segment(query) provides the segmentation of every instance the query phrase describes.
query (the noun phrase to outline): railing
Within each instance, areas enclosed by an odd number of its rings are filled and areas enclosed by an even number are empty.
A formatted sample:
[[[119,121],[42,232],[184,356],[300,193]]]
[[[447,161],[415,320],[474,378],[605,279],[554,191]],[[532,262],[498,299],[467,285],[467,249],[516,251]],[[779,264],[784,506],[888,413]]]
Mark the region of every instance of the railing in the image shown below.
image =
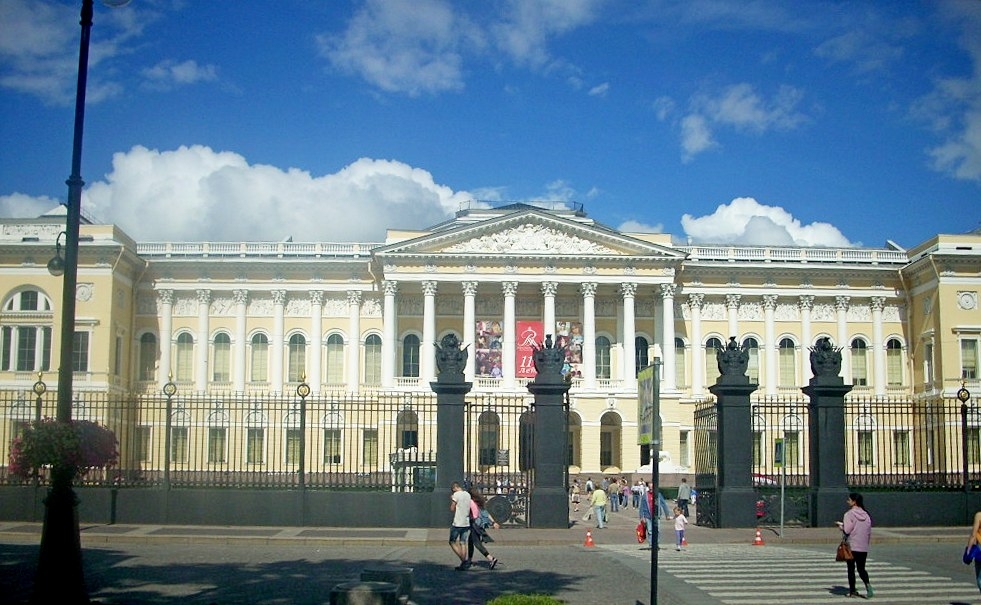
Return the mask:
[[[908,262],[907,254],[897,251],[872,249],[832,248],[759,247],[721,246],[696,246],[678,246],[679,250],[688,254],[688,261],[762,262],[779,262],[783,261],[825,263],[895,264],[904,265]]]
[[[259,257],[368,257],[374,248],[382,246],[382,243],[334,243],[272,242],[199,242],[157,243],[137,243],[137,253],[143,257]]]

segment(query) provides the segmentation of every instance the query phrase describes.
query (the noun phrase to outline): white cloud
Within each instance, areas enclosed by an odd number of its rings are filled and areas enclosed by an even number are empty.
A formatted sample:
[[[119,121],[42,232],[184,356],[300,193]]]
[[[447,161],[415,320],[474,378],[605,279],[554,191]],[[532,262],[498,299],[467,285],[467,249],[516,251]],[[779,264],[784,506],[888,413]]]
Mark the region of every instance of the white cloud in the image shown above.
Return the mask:
[[[167,90],[177,86],[194,84],[200,82],[216,81],[218,77],[217,67],[213,65],[199,65],[195,60],[187,60],[179,63],[172,60],[165,60],[152,67],[145,69],[142,73],[146,81],[147,86],[154,89]]]
[[[697,114],[693,114],[684,117],[681,122],[681,139],[683,160],[687,162],[691,160],[697,154],[710,148],[717,146],[717,144],[713,139],[711,130],[705,117]]]
[[[606,97],[609,91],[610,87],[609,83],[604,83],[591,88],[587,95],[591,96]]]
[[[547,46],[550,37],[566,33],[591,22],[596,18],[596,10],[602,0],[509,0],[509,14],[507,18],[491,26],[496,45],[517,63],[537,67],[543,67],[549,63],[550,57]]]
[[[627,220],[617,227],[617,230],[626,233],[663,233],[663,224],[649,225],[633,220]]]
[[[713,214],[696,218],[686,213],[680,221],[686,234],[696,243],[725,243],[751,245],[789,245],[811,247],[848,247],[855,246],[835,227],[829,223],[817,222],[805,225],[781,207],[763,205],[752,198],[735,198],[728,204],[720,205]]]
[[[182,147],[171,151],[157,151],[138,146],[114,156],[112,173],[84,189],[83,210],[98,220],[116,224],[138,241],[277,241],[291,235],[296,241],[384,241],[386,230],[397,216],[399,227],[422,228],[448,219],[471,195],[437,184],[429,172],[396,161],[361,158],[335,173],[317,177],[298,169],[284,170],[266,165],[250,165],[243,156],[230,152],[217,152],[205,146]],[[0,197],[0,213],[7,216],[35,217],[58,203],[54,200],[17,194]]]

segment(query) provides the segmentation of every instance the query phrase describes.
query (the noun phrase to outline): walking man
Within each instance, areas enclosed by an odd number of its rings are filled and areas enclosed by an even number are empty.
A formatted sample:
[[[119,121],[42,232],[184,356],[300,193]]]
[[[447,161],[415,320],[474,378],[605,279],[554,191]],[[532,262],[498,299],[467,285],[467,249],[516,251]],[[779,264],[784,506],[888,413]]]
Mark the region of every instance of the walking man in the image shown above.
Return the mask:
[[[459,482],[453,482],[451,488],[451,496],[450,509],[453,513],[453,519],[450,531],[449,542],[451,548],[460,560],[460,565],[454,569],[464,571],[471,567],[467,550],[470,528],[470,521],[469,517],[471,501],[470,494],[462,488]]]
[[[687,478],[682,478],[681,483],[678,489],[677,500],[677,504],[686,518],[690,516],[689,509],[689,504],[691,497],[691,487],[687,482]]]

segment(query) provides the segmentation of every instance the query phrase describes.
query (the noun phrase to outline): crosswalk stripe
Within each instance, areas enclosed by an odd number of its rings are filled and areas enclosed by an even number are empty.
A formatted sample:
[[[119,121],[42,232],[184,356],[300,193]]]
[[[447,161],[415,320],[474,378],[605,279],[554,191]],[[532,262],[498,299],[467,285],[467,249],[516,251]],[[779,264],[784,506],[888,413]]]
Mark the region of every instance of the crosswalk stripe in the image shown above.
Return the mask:
[[[788,603],[815,605],[842,603],[842,588],[845,583],[845,564],[834,561],[834,554],[783,546],[770,546],[764,549],[750,545],[693,545],[680,552],[666,548],[658,555],[658,570],[676,577],[728,605],[784,605]],[[977,588],[973,582],[955,581],[950,578],[881,561],[870,561],[867,566],[876,590],[874,601],[899,604],[910,603],[969,601],[977,599]],[[641,559],[650,559],[652,552],[629,545],[604,545],[602,549]]]

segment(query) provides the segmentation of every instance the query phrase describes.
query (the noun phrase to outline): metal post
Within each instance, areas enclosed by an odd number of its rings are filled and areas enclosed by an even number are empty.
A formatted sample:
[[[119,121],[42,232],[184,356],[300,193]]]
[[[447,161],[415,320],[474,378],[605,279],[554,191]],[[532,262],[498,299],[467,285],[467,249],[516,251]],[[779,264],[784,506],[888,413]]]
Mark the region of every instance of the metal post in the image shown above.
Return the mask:
[[[165,490],[170,490],[171,454],[172,442],[172,418],[173,414],[172,399],[177,390],[176,384],[172,381],[172,376],[168,376],[168,381],[163,387],[163,392],[167,398],[165,424],[164,471],[163,486]]]
[[[650,605],[657,605],[658,599],[658,564],[660,533],[660,520],[655,511],[659,509],[659,457],[661,441],[660,406],[660,373],[662,366],[660,358],[655,357],[653,361],[654,368],[653,375],[653,415],[652,422],[653,432],[650,447],[651,448],[650,457],[652,469],[652,486],[653,494],[651,507],[652,525],[655,534],[651,549],[651,576]],[[641,497],[647,497],[643,493]]]
[[[36,397],[35,422],[40,423],[42,418],[42,398],[46,390],[46,385],[43,381],[43,372],[38,371],[38,379],[33,386],[33,392],[35,393]]]
[[[968,434],[968,407],[967,402],[971,399],[971,394],[966,388],[966,383],[962,381],[962,387],[957,391],[956,396],[961,403],[960,409],[961,421],[961,444],[962,466],[962,479],[964,492],[967,493],[971,491],[970,486],[969,452],[967,436]]]
[[[306,382],[304,375],[296,389],[296,393],[300,398],[300,426],[299,445],[298,478],[299,486],[301,490],[305,489],[305,454],[306,450],[305,446],[306,440],[306,397],[310,395],[311,389]]]

